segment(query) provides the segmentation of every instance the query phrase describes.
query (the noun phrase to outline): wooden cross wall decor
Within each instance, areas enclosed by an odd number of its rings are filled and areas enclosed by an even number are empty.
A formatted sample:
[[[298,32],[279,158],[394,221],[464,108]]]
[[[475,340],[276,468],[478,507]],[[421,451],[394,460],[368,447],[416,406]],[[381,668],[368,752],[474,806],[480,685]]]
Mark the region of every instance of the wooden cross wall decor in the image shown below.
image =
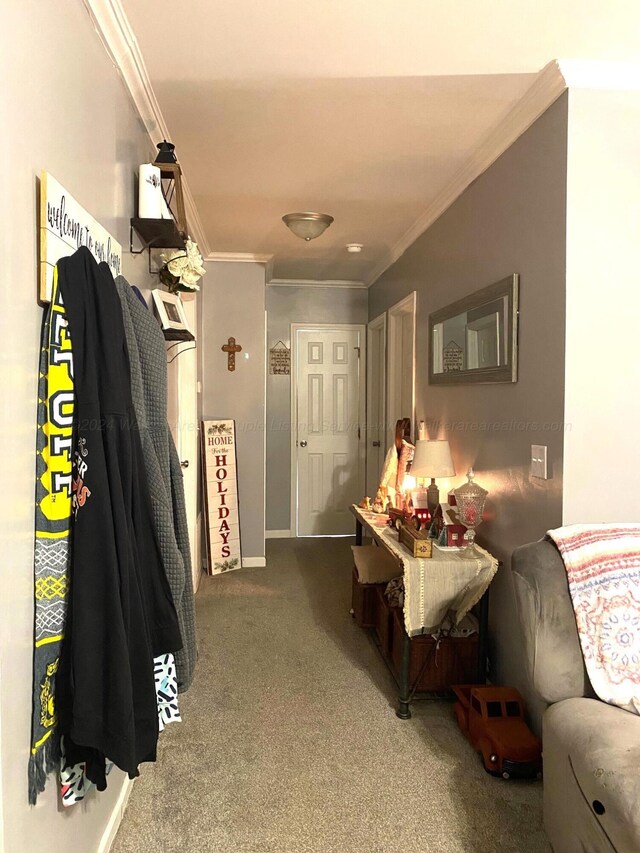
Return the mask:
[[[228,357],[228,362],[227,366],[229,371],[235,371],[235,354],[242,351],[242,347],[236,344],[236,339],[233,337],[229,337],[227,343],[221,347],[221,350],[227,353]]]

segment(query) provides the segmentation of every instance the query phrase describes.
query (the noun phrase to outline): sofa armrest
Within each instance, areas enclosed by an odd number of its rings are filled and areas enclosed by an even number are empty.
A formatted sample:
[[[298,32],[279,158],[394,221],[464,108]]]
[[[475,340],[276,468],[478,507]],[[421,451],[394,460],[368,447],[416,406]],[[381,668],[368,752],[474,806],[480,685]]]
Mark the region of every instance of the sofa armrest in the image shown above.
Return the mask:
[[[524,647],[529,677],[538,696],[547,703],[551,704],[568,698],[594,695],[584,665],[564,564],[555,544],[547,538],[515,549],[511,564],[517,605],[524,636]]]

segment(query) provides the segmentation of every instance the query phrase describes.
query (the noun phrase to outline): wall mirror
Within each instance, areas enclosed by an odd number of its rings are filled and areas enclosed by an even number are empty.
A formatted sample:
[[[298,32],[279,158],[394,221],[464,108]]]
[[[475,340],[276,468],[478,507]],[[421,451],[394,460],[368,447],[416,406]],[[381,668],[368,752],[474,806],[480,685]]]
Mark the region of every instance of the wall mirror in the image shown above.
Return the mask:
[[[515,273],[431,314],[429,318],[429,380],[431,384],[457,384],[511,382],[517,382],[517,341],[519,276]]]

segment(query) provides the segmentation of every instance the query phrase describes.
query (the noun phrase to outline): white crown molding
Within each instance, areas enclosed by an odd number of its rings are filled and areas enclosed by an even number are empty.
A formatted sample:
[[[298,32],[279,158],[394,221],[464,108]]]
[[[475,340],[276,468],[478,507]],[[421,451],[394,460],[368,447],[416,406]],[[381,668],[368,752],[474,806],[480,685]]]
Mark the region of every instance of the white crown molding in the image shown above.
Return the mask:
[[[207,262],[223,262],[246,263],[257,263],[269,265],[273,259],[273,254],[240,253],[220,252],[210,252],[203,258]]]
[[[322,280],[300,279],[276,279],[272,278],[267,281],[267,286],[291,287],[306,286],[340,288],[362,289],[366,289],[368,285],[364,281],[344,280]]]
[[[463,193],[465,189],[503,154],[557,99],[567,87],[558,62],[552,61],[543,68],[531,86],[500,123],[488,135],[447,186],[393,247],[385,259],[374,271],[367,282],[370,287],[445,211]]]
[[[153,89],[137,41],[120,0],[82,0],[107,51],[121,77],[137,111],[154,146],[164,139],[172,139]],[[190,234],[197,243],[203,256],[209,255],[210,249],[194,199],[185,176],[183,175],[183,190],[187,218]]]
[[[275,256],[271,256],[270,260],[266,263],[265,268],[265,285],[272,279],[274,270]]]

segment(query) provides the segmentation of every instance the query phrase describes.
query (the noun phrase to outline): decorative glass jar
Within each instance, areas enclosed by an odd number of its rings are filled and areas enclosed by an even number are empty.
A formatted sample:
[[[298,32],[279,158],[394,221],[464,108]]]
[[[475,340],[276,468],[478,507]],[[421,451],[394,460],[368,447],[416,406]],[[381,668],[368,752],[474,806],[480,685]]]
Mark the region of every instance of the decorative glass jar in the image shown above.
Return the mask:
[[[483,556],[475,544],[475,529],[482,521],[482,515],[488,491],[474,482],[474,473],[473,468],[469,468],[467,475],[468,482],[454,490],[456,501],[458,521],[467,529],[464,537],[467,542],[467,546],[462,554],[463,557],[476,559]]]

